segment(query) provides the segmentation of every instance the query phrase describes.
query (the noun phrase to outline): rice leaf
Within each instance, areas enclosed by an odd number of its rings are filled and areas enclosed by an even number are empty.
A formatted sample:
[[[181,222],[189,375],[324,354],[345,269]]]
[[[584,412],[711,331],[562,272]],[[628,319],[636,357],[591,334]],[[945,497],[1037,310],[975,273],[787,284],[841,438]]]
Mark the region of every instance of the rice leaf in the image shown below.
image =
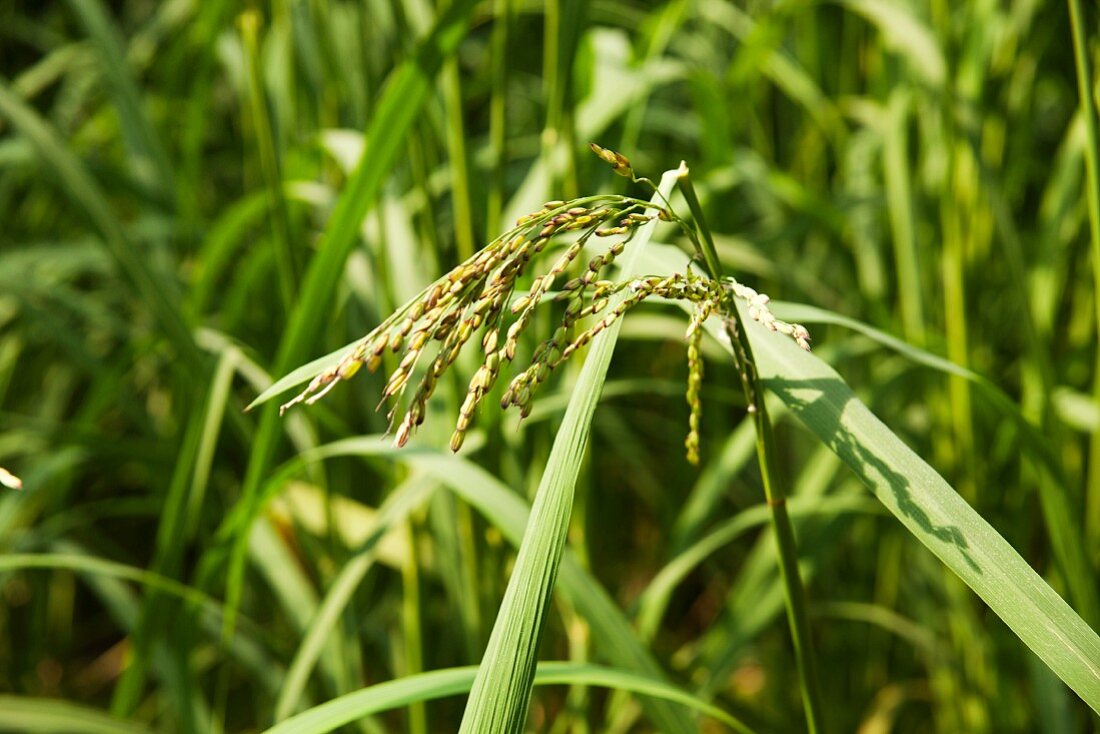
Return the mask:
[[[773,310],[784,317],[807,323],[831,323],[856,331],[921,365],[968,380],[977,387],[988,402],[1015,426],[1021,438],[1025,454],[1035,458],[1040,478],[1038,485],[1045,520],[1057,562],[1074,601],[1085,620],[1100,621],[1100,599],[1086,551],[1080,523],[1074,521],[1074,512],[1066,489],[1070,486],[1057,455],[1046,435],[1026,417],[1013,400],[991,381],[977,373],[856,320],[815,307],[801,304],[777,303]]]
[[[1094,710],[1100,713],[1100,638],[1062,598],[1058,596],[986,520],[982,519],[940,476],[885,425],[858,399],[832,367],[746,318],[747,326],[762,378],[811,432],[835,451],[912,534],[976,592],[1015,634]]]
[[[435,26],[408,60],[392,72],[376,108],[367,132],[367,145],[354,172],[336,203],[321,246],[309,263],[275,360],[274,373],[283,375],[302,361],[318,333],[351,251],[358,239],[363,218],[375,200],[405,142],[405,134],[416,119],[432,88],[432,81],[444,59],[454,52],[468,30],[474,0],[456,0],[439,17]],[[277,451],[283,430],[277,410],[270,406],[261,415],[259,428],[253,442],[240,499],[247,520],[254,516],[260,487]],[[234,536],[227,582],[227,633],[232,625],[232,611],[239,605],[243,585],[246,533]]]
[[[884,424],[861,402],[831,366],[743,314],[760,374],[770,390],[784,402],[795,417],[842,459],[914,536],[978,594],[1015,634],[1092,708],[1100,713],[1100,638],[1070,606],[1024,561],[1002,536],[967,504],[951,486]],[[686,256],[670,247],[651,248],[644,265],[661,270],[687,267]],[[728,347],[713,322],[711,333]]]
[[[39,732],[67,732],[71,734],[143,734],[153,731],[140,724],[119,719],[90,707],[62,700],[11,695],[0,695],[0,731]]]
[[[305,452],[280,469],[276,476],[289,478],[310,462],[345,456],[381,457],[407,465],[410,469],[436,480],[473,507],[514,546],[519,546],[530,514],[525,502],[511,489],[490,473],[468,460],[432,449],[412,447],[396,449],[388,438],[381,436],[365,436],[339,440]],[[663,678],[665,674],[650,652],[643,646],[615,601],[597,580],[566,550],[562,562],[558,584],[559,591],[589,624],[597,651],[619,668],[634,671],[649,678]],[[684,712],[661,701],[651,700],[641,702],[651,722],[662,731],[691,731],[691,722]],[[335,614],[342,610],[347,597],[337,594],[335,582],[323,605],[326,609],[317,616]]]
[[[266,734],[319,734],[330,731],[368,715],[405,706],[411,703],[456,695],[468,691],[473,682],[477,669],[470,666],[432,671],[375,685],[322,704],[287,720],[268,730]],[[533,675],[534,685],[562,685],[573,684],[603,687],[632,692],[677,703],[710,716],[738,732],[752,732],[747,726],[718,708],[667,683],[634,673],[595,665],[560,662],[542,662]]]
[[[572,508],[574,488],[587,445],[591,421],[607,371],[621,324],[620,319],[594,340],[574,389],[571,401],[557,434],[538,489],[513,571],[463,717],[460,732],[522,732],[526,721],[539,641],[557,576]],[[657,224],[653,221],[643,226],[621,260],[622,273],[628,278]],[[661,177],[660,194],[667,198],[676,182],[678,171],[668,171]],[[654,202],[661,202],[660,195],[655,195]]]

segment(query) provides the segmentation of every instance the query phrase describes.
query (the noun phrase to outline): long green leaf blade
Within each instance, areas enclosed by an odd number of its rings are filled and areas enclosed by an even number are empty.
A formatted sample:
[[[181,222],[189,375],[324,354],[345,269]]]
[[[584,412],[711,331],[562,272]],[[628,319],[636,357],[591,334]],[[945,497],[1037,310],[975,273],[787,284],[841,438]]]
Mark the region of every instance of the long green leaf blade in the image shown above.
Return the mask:
[[[433,30],[421,43],[413,57],[392,73],[367,131],[367,146],[335,207],[319,252],[310,262],[272,370],[274,374],[285,374],[303,360],[320,327],[351,250],[358,239],[360,225],[390,172],[391,167],[405,143],[404,136],[418,115],[430,92],[432,80],[446,57],[455,51],[468,29],[474,0],[456,0],[439,18]],[[278,409],[270,405],[263,410],[244,479],[240,501],[249,517],[254,516],[259,488],[274,459],[282,434]],[[242,591],[245,550],[244,536],[234,539],[227,582],[227,606],[231,611],[238,606]],[[231,613],[227,619],[227,632],[233,622]]]
[[[1015,634],[1094,710],[1100,711],[1100,637],[940,475],[901,440],[860,401],[836,371],[815,356],[798,348],[792,341],[765,328],[743,313],[760,373],[767,385],[801,421],[843,460],[908,530],[978,594]],[[662,272],[687,267],[686,256],[670,247],[654,247],[649,250],[645,265]],[[710,330],[728,348],[718,329]]]
[[[0,731],[37,732],[67,732],[71,734],[147,734],[151,730],[139,724],[125,721],[99,711],[93,708],[61,700],[10,695],[2,695],[0,699]]]
[[[321,734],[369,715],[423,701],[459,694],[470,689],[477,669],[471,666],[433,671],[386,682],[345,695],[297,715],[268,730],[266,734]],[[744,724],[721,710],[667,683],[634,673],[595,665],[558,662],[544,662],[539,664],[533,678],[534,685],[557,685],[574,684],[604,687],[627,691],[678,703],[712,717],[739,732],[752,732]]]
[[[1100,713],[1100,637],[1059,597],[1010,545],[931,468],[865,406],[830,366],[747,318],[747,326],[762,377],[808,429],[829,446],[868,485],[883,504],[923,543],[987,603],[992,610],[1066,683],[1092,708]]]
[[[801,323],[830,323],[854,330],[920,364],[970,381],[980,390],[984,398],[1016,427],[1024,445],[1025,455],[1035,455],[1036,469],[1041,475],[1038,489],[1055,558],[1070,593],[1070,597],[1085,620],[1100,620],[1100,594],[1093,578],[1079,523],[1075,522],[1071,498],[1067,494],[1068,483],[1056,452],[1046,434],[1037,426],[1030,422],[1013,400],[991,381],[971,370],[905,342],[859,321],[815,307],[790,303],[777,303],[772,310],[782,318]]]
[[[345,456],[378,457],[401,463],[439,482],[477,510],[512,546],[519,547],[530,515],[526,502],[515,492],[486,470],[462,457],[426,448],[394,448],[392,440],[382,436],[364,436],[344,439],[311,449],[290,462],[276,474],[280,478],[290,478],[311,462]],[[649,678],[664,679],[665,672],[639,639],[616,602],[607,591],[577,560],[567,547],[563,558],[558,581],[558,590],[589,624],[597,652],[618,668],[634,671]],[[677,731],[691,728],[685,713],[660,700],[643,700],[642,705],[651,721],[663,731]],[[333,605],[317,614],[329,614],[343,609],[343,602],[330,591],[323,606]],[[281,485],[280,479],[273,479],[272,484]]]
[[[525,724],[535,669],[538,644],[557,576],[572,508],[574,487],[587,445],[591,422],[621,325],[621,319],[596,338],[584,364],[540,482],[519,554],[463,717],[460,732],[521,732]],[[650,222],[639,232],[623,260],[623,273],[629,277],[641,251],[652,235],[656,222]],[[669,196],[678,176],[676,171],[664,173],[655,202]]]

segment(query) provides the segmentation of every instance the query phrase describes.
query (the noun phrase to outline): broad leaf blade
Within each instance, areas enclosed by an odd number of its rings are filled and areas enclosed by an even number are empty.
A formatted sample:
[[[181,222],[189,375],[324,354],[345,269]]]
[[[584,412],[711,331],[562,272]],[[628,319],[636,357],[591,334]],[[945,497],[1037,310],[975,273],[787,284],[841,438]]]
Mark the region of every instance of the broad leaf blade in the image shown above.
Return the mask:
[[[911,533],[975,591],[1017,636],[1093,709],[1100,713],[1100,636],[1024,561],[1011,545],[955,492],[945,480],[884,424],[859,400],[835,370],[812,354],[799,349],[790,339],[767,330],[742,312],[759,371],[768,386],[813,434],[831,448],[860,478]],[[653,246],[647,253],[646,266],[662,273],[687,268],[687,256],[673,248]],[[718,328],[710,331],[729,348]]]
[[[343,696],[315,707],[289,719],[268,730],[266,734],[322,734],[369,715],[423,701],[455,695],[470,690],[477,669],[471,666],[438,670],[381,683]],[[681,704],[719,720],[735,731],[746,733],[752,730],[720,709],[665,682],[634,673],[595,665],[558,662],[545,662],[539,664],[534,676],[534,685],[577,685],[596,686],[622,690]]]
[[[139,724],[125,721],[89,707],[62,700],[11,695],[2,695],[0,699],[0,731],[41,732],[68,732],[72,734],[148,734],[151,730]]]
[[[1038,475],[1038,489],[1048,533],[1058,568],[1068,588],[1069,597],[1085,620],[1095,623],[1100,619],[1100,599],[1083,538],[1083,527],[1075,518],[1073,503],[1067,492],[1068,483],[1057,452],[1047,434],[1029,420],[1014,401],[992,382],[975,372],[903,341],[859,321],[815,307],[790,303],[773,303],[773,310],[780,318],[799,323],[830,323],[854,330],[917,363],[950,375],[956,375],[973,383],[990,405],[1012,422],[1020,436],[1023,455],[1034,459],[1034,468]]]
[[[461,732],[522,732],[525,724],[535,669],[539,641],[557,576],[572,508],[574,487],[587,446],[591,421],[607,371],[621,324],[620,319],[596,338],[586,359],[543,474],[515,565],[463,717]],[[623,273],[629,276],[656,225],[655,221],[643,226],[621,260]],[[660,185],[661,195],[669,196],[679,173],[665,172]],[[690,729],[690,722],[681,722],[675,730]],[[659,722],[666,732],[670,724]]]
[[[398,462],[439,482],[480,513],[511,545],[519,547],[530,515],[528,506],[520,496],[491,473],[463,457],[426,448],[408,447],[397,450],[389,438],[382,436],[362,436],[340,440],[314,448],[293,459],[278,472],[272,484],[278,486],[309,463],[344,456],[379,457]],[[649,651],[639,640],[619,606],[603,586],[566,549],[558,580],[558,590],[589,624],[596,652],[618,668],[636,672],[650,679],[663,679],[665,673]],[[640,702],[654,726],[662,731],[678,731],[691,724],[684,714],[663,701],[650,699]],[[346,600],[335,597],[332,590],[322,605],[324,615],[342,611]]]
[[[769,387],[814,434],[833,449],[914,535],[961,578],[1066,683],[1093,709],[1100,712],[1100,637],[1067,605],[995,530],[988,524],[930,467],[868,409],[831,367],[786,339],[745,318],[760,372]]]

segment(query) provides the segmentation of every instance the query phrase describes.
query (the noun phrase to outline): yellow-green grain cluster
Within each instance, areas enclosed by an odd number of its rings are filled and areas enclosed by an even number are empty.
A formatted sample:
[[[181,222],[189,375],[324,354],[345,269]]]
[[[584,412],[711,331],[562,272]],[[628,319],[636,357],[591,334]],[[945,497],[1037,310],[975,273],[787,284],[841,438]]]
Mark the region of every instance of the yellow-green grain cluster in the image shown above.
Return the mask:
[[[549,301],[565,305],[557,327],[534,349],[528,366],[511,379],[500,400],[501,409],[518,408],[522,418],[530,414],[535,392],[561,364],[635,306],[652,296],[692,304],[693,312],[687,332],[689,375],[686,395],[690,409],[687,458],[698,463],[703,365],[701,351],[702,325],[712,313],[722,313],[727,294],[747,301],[750,316],[808,349],[809,336],[804,327],[780,321],[767,310],[768,297],[730,279],[719,281],[693,273],[640,277],[618,283],[604,277],[640,226],[655,218],[676,222],[690,235],[690,231],[671,210],[625,196],[605,195],[547,202],[539,211],[521,217],[513,228],[428,287],[367,335],[333,368],[317,376],[304,391],[281,408],[316,402],[338,383],[353,376],[364,366],[373,373],[382,366],[387,351],[401,357],[382,390],[382,405],[389,402],[391,425],[400,406],[405,410],[395,430],[395,444],[402,447],[426,417],[427,405],[441,378],[475,334],[479,334],[482,362],[469,382],[450,443],[452,451],[459,451],[481,401],[493,389],[503,368],[516,359],[521,335],[527,330],[537,307]],[[603,252],[595,255],[548,300],[557,279],[574,265],[592,238],[615,237]],[[534,276],[518,296],[519,285],[541,253],[560,242],[565,247],[544,273]],[[626,157],[593,144],[592,149],[617,172],[638,182]],[[408,400],[402,400],[415,373],[420,379]],[[422,359],[428,364],[418,371]]]
[[[395,443],[402,447],[426,416],[426,405],[443,375],[475,333],[479,333],[483,362],[471,379],[456,424],[450,447],[457,452],[480,402],[493,387],[503,367],[515,359],[521,334],[526,330],[537,307],[594,236],[621,235],[604,253],[591,258],[583,275],[568,282],[558,300],[567,301],[563,323],[553,338],[539,349],[527,374],[534,375],[532,388],[541,383],[561,358],[561,346],[565,346],[569,326],[578,319],[597,312],[606,305],[610,282],[596,280],[599,273],[612,264],[638,226],[652,218],[636,210],[653,207],[646,201],[610,195],[581,198],[570,202],[550,201],[539,211],[520,218],[514,228],[435,282],[362,339],[335,367],[317,376],[302,393],[281,407],[283,411],[299,403],[313,404],[340,382],[353,376],[364,366],[373,373],[382,366],[386,352],[402,355],[383,388],[382,400],[395,406],[390,411],[391,421],[422,359],[429,360],[396,428]],[[517,300],[512,298],[533,261],[559,236],[567,246],[544,274],[535,276]],[[530,411],[530,389],[511,391],[508,404],[519,405],[524,416]]]

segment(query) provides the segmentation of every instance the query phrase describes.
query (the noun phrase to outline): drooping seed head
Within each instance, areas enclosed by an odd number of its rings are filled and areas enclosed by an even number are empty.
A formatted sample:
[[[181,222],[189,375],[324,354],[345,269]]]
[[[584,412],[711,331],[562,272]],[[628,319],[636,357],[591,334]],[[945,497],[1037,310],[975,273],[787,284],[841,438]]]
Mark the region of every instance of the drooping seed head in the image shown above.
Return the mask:
[[[394,444],[397,448],[401,448],[406,445],[410,437],[414,425],[414,421],[410,416],[412,414],[407,414],[399,426],[395,435]]]
[[[337,369],[337,379],[344,380],[349,379],[355,375],[361,367],[363,362],[356,360],[342,362]]]
[[[498,372],[500,368],[501,362],[499,353],[489,350],[485,359],[484,365],[494,374]]]
[[[632,168],[628,159],[619,153],[608,149],[603,148],[595,143],[590,143],[590,149],[599,157],[607,163],[610,164],[615,172],[625,177],[632,178],[633,174]]]
[[[407,383],[409,376],[408,372],[402,371],[400,368],[392,374],[384,390],[384,397],[387,398],[391,397],[399,391]]]

